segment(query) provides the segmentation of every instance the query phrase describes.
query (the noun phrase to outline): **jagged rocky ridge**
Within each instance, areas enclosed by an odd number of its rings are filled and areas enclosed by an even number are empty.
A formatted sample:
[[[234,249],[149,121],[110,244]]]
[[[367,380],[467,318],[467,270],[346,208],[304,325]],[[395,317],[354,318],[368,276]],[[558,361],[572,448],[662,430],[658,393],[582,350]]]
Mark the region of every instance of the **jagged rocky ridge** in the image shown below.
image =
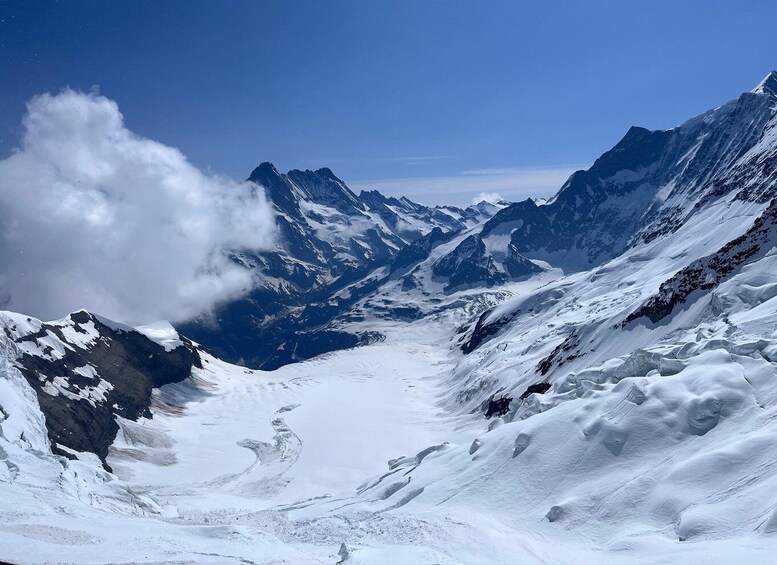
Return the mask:
[[[615,257],[633,246],[675,231],[702,208],[726,196],[739,200],[764,203],[770,200],[777,182],[775,170],[777,123],[774,118],[777,107],[777,73],[773,72],[751,92],[669,130],[652,131],[633,126],[618,144],[595,161],[590,169],[574,173],[549,202],[539,205],[530,199],[507,206],[485,223],[477,236],[485,242],[494,258],[520,256],[543,260],[567,270],[588,269]]]
[[[381,337],[375,333],[346,329],[344,323],[362,316],[353,306],[372,295],[377,295],[399,276],[402,291],[446,292],[495,285],[532,276],[549,266],[571,271],[593,268],[635,247],[674,232],[697,213],[722,200],[767,203],[777,183],[774,164],[777,159],[775,73],[771,73],[755,90],[669,130],[653,131],[633,126],[617,145],[597,159],[590,169],[574,173],[554,198],[542,204],[529,200],[501,207],[482,205],[463,210],[449,207],[430,208],[405,199],[388,198],[373,190],[356,195],[328,169],[280,173],[268,162],[257,167],[248,179],[263,187],[275,208],[280,239],[277,249],[259,255],[241,250],[233,259],[260,274],[260,284],[247,298],[220,307],[214,315],[182,324],[179,329],[222,358],[256,367],[271,368],[333,350],[368,343]],[[438,245],[447,249],[430,264],[424,263]],[[408,314],[414,309],[402,306],[389,311]],[[431,272],[431,284],[423,270]]]
[[[256,190],[264,190],[275,211],[279,238],[275,249],[260,254],[244,250],[235,253],[232,259],[257,273],[258,285],[246,298],[219,307],[213,314],[180,325],[179,329],[221,358],[255,367],[269,369],[331,351],[369,343],[381,337],[374,332],[353,332],[342,329],[335,318],[347,314],[350,305],[376,288],[379,284],[370,278],[375,270],[390,265],[393,271],[417,261],[434,245],[491,217],[500,207],[483,202],[465,209],[450,207],[428,207],[403,198],[385,197],[377,191],[364,191],[357,196],[329,169],[293,171],[282,175],[271,163],[263,163],[253,171],[248,180],[256,185]],[[362,280],[345,298],[338,295],[344,288]]]
[[[516,249],[512,244],[508,248],[508,252],[502,263],[503,269],[498,266],[493,255],[489,254],[483,241],[478,235],[472,234],[467,237],[450,253],[436,261],[432,268],[432,273],[438,277],[447,277],[446,292],[467,285],[483,285],[488,287],[505,283],[512,278],[517,278],[533,274],[542,270],[539,266],[517,253]]]

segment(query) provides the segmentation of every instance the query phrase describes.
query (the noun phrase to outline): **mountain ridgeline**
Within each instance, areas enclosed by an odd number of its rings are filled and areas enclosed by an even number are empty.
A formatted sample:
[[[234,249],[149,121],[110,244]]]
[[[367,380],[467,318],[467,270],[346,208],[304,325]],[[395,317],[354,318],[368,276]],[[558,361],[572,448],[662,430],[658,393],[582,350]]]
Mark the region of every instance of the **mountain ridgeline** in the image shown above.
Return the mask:
[[[772,197],[777,177],[774,165],[777,158],[775,110],[777,75],[773,71],[752,91],[669,130],[652,131],[633,126],[620,141],[585,170],[575,172],[549,202],[540,204],[531,199],[507,205],[482,203],[466,208],[424,206],[405,198],[387,197],[374,190],[355,194],[327,168],[279,173],[271,163],[262,163],[247,179],[263,189],[274,208],[279,237],[276,248],[259,254],[245,249],[233,253],[233,260],[256,272],[259,283],[247,297],[218,307],[214,313],[180,325],[178,329],[220,357],[252,367],[270,369],[326,352],[380,340],[379,332],[349,329],[349,322],[360,321],[365,309],[353,307],[398,278],[405,292],[448,293],[471,287],[491,287],[529,277],[552,266],[568,272],[591,269],[637,245],[673,233],[699,211],[719,202],[740,201],[763,205]],[[377,311],[380,316],[414,317],[413,306]],[[433,249],[439,247],[446,251],[429,262]]]
[[[777,149],[769,140],[775,135],[775,74],[771,73],[755,90],[669,130],[653,131],[633,126],[618,144],[595,161],[589,170],[575,172],[547,205],[538,206],[531,200],[514,204],[500,211],[483,226],[480,237],[484,239],[506,237],[517,253],[572,270],[588,269],[614,257],[640,242],[648,242],[662,235],[673,232],[703,207],[722,198],[764,203],[772,197],[776,178],[774,167]]]
[[[202,350],[234,363],[267,370],[329,352],[382,340],[379,320],[396,324],[462,308],[471,316],[454,339],[465,354],[474,356],[487,344],[556,308],[539,342],[553,344],[535,364],[524,367],[528,381],[564,374],[570,364],[609,350],[605,342],[638,326],[656,328],[702,297],[713,296],[712,312],[726,311],[729,298],[716,295],[717,289],[753,263],[770,256],[777,240],[777,73],[771,73],[756,89],[668,131],[652,131],[634,127],[587,170],[575,172],[549,202],[481,203],[465,208],[428,206],[370,191],[355,194],[330,170],[278,172],[270,162],[259,165],[247,179],[271,201],[278,230],[276,248],[266,251],[234,250],[231,259],[256,273],[257,286],[247,297],[222,305],[213,313],[180,325],[173,344],[162,342],[143,332],[82,311],[48,324],[19,314],[5,313],[0,318],[7,347],[14,350],[16,366],[37,395],[53,452],[69,457],[78,452],[95,453],[103,465],[123,423],[150,416],[154,389],[186,380],[200,363]],[[619,280],[618,308],[594,308],[588,322],[557,324],[557,319],[582,309],[577,295],[566,288],[638,269],[641,263],[660,262],[654,247],[666,245],[685,249],[666,259],[672,267],[640,275],[653,278],[647,293],[629,290],[635,280]],[[577,282],[561,282],[513,304],[493,306],[511,295],[499,287],[510,281],[524,281],[555,267],[585,276]],[[462,398],[472,402],[490,391],[519,398],[528,384],[521,379],[504,383],[490,374],[485,381],[477,380]],[[683,230],[709,237],[709,243],[695,235],[685,243],[674,241]],[[758,292],[748,288],[737,300],[756,304]]]
[[[259,253],[243,250],[234,252],[233,260],[256,272],[259,284],[248,296],[220,307],[212,314],[181,325],[177,328],[222,358],[256,368],[271,369],[323,353],[371,342],[382,337],[376,332],[355,332],[342,329],[350,306],[377,287],[381,277],[371,278],[377,269],[399,269],[404,262],[416,262],[428,255],[431,245],[478,225],[492,216],[501,206],[484,202],[466,208],[425,206],[404,198],[387,197],[376,191],[364,191],[357,195],[327,168],[279,173],[273,165],[265,162],[254,170],[248,180],[264,191],[275,212],[278,238],[275,249]],[[359,281],[363,284],[344,294],[342,289]]]

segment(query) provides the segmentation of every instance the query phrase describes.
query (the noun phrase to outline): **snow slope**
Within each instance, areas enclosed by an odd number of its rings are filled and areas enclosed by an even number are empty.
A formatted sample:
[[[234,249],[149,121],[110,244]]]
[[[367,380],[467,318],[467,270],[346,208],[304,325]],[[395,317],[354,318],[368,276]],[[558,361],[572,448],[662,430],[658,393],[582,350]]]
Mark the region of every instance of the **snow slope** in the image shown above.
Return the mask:
[[[680,237],[645,245],[591,272],[564,277],[557,270],[494,290],[475,289],[427,297],[422,320],[404,323],[374,317],[360,321],[386,334],[386,341],[262,373],[230,365],[205,355],[189,379],[153,391],[150,418],[118,419],[120,430],[107,459],[115,474],[105,473],[95,455],[80,453],[75,461],[51,455],[32,390],[13,365],[19,348],[4,336],[2,444],[8,471],[1,484],[0,558],[20,563],[192,562],[333,563],[343,542],[353,563],[439,563],[588,562],[770,561],[774,547],[774,406],[777,397],[774,293],[770,281],[776,255],[766,252],[665,322],[618,325],[670,275],[752,225],[753,212],[742,203],[722,204],[684,227]],[[552,383],[548,393],[530,396],[500,419],[484,419],[483,407],[494,394],[516,398],[538,379]],[[455,330],[472,317],[490,325],[507,316],[509,322],[465,355],[458,346],[472,339],[473,327],[459,335]],[[557,357],[542,376],[537,367],[577,328],[576,356]],[[402,293],[390,286],[383,299],[402,300]]]
[[[773,484],[775,369],[768,359],[777,348],[768,340],[733,339],[722,326],[706,328],[704,336],[600,365],[545,396],[530,419],[527,413],[496,426],[450,397],[456,382],[454,367],[470,361],[446,342],[463,312],[453,309],[411,324],[382,323],[387,341],[293,365],[268,373],[228,365],[206,355],[189,380],[156,390],[150,419],[124,423],[108,458],[115,475],[105,473],[94,456],[71,461],[45,454],[45,437],[23,378],[6,364],[2,384],[29,399],[10,404],[8,388],[3,391],[3,407],[11,415],[2,425],[7,461],[22,471],[0,483],[4,503],[0,525],[0,558],[19,563],[333,563],[343,542],[353,563],[399,563],[630,562],[769,562],[775,546]],[[10,426],[26,409],[29,413],[19,426],[38,446],[22,446]],[[506,290],[526,296],[539,291],[534,284],[520,283]],[[752,326],[762,320],[748,308],[736,314]],[[540,282],[557,286],[563,279]]]

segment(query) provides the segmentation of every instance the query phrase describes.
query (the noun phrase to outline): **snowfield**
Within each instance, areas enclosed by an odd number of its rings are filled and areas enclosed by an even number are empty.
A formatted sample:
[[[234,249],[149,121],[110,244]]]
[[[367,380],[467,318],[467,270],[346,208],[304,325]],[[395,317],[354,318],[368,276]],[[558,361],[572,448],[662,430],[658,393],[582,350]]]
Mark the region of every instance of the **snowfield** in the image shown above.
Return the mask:
[[[750,229],[762,206],[731,201],[700,212],[673,237],[641,246],[594,270],[565,276],[556,269],[490,290],[473,288],[444,296],[422,267],[419,288],[405,293],[392,280],[354,307],[364,318],[353,323],[382,331],[385,341],[264,372],[230,365],[204,353],[188,379],[153,390],[150,418],[118,419],[119,431],[106,460],[114,472],[107,472],[93,453],[75,453],[77,461],[52,454],[35,394],[14,365],[20,348],[2,335],[0,469],[0,559],[15,563],[337,563],[461,563],[771,563],[777,546],[777,306],[775,250],[761,253],[710,292],[696,294],[663,321],[624,321],[672,274]],[[63,321],[50,325],[85,348],[103,338],[91,321],[84,335]],[[169,326],[158,324],[137,330],[171,350],[183,343]],[[38,342],[22,342],[37,355],[60,356],[70,347],[46,333]],[[371,314],[413,304],[423,310],[424,318],[407,324]],[[16,337],[41,330],[41,322],[6,313],[4,322]],[[499,418],[483,418],[490,399],[510,398],[508,412]],[[548,382],[547,392],[526,395],[529,385]],[[476,321],[491,330],[475,345]],[[427,264],[456,244],[455,240],[430,254]],[[88,365],[77,372],[92,378]]]
[[[382,342],[263,372],[230,365],[203,354],[203,365],[186,381],[154,390],[151,419],[123,420],[108,459],[115,473],[106,473],[92,454],[80,454],[77,462],[50,455],[42,420],[30,388],[12,365],[14,344],[4,338],[1,453],[7,470],[0,481],[0,559],[18,563],[336,563],[346,554],[348,563],[676,563],[772,562],[777,543],[776,457],[777,345],[773,340],[775,307],[771,285],[755,284],[775,272],[771,254],[729,283],[747,291],[747,303],[739,301],[726,322],[696,315],[694,331],[675,330],[672,342],[642,349],[619,344],[628,354],[585,363],[549,375],[553,389],[511,407],[517,414],[487,421],[476,405],[509,382],[521,390],[520,367],[558,340],[514,334],[564,324],[561,312],[543,314],[566,298],[538,302],[537,296],[559,296],[553,291],[583,284],[594,297],[610,284],[605,277],[561,276],[557,272],[502,288],[516,296],[492,313],[492,317],[533,300],[535,311],[466,357],[450,339],[478,295],[483,309],[490,301],[474,291],[451,297],[435,314],[412,324],[373,320],[388,337]],[[603,312],[599,302],[568,314],[593,320]],[[512,348],[529,349],[529,353],[506,355]]]

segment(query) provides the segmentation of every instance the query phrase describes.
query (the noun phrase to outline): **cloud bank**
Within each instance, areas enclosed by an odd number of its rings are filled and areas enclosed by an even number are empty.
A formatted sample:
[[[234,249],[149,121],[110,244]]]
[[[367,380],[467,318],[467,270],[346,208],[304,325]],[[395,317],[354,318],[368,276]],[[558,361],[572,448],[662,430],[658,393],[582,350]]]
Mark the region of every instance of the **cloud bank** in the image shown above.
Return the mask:
[[[252,190],[252,185],[206,174],[191,165],[180,151],[134,134],[125,127],[117,103],[104,97],[67,90],[55,95],[42,95],[28,102],[21,147],[0,163],[0,306],[46,319],[57,318],[82,307],[116,320],[135,324],[160,319],[180,321],[210,309],[215,303],[243,294],[253,286],[252,273],[227,259],[227,249],[263,249],[272,244],[274,220],[262,190]]]

